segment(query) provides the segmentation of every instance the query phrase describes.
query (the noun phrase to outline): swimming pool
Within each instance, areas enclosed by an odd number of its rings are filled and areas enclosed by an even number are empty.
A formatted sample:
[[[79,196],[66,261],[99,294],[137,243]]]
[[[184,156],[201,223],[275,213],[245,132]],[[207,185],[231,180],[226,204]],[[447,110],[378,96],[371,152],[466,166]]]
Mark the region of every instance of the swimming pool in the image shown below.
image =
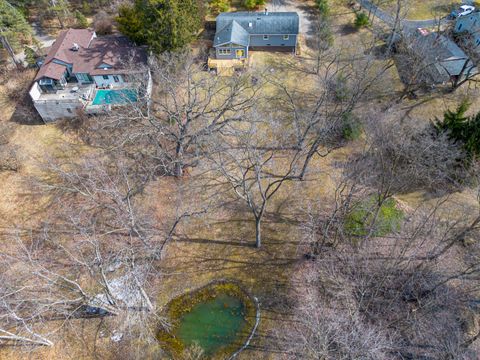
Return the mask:
[[[119,104],[123,104],[131,102],[137,102],[138,98],[136,90],[130,89],[122,89],[118,90],[97,90],[95,97],[91,105],[100,105]]]

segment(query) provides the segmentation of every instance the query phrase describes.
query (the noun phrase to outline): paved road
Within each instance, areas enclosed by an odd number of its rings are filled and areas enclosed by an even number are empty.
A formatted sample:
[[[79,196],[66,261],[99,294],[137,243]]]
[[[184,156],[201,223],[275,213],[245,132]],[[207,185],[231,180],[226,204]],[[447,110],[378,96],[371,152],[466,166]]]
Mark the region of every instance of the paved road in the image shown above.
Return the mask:
[[[395,22],[395,18],[390,14],[381,9],[368,0],[357,0],[361,6],[370,12],[379,19],[389,25],[393,27]],[[424,27],[434,27],[439,25],[439,19],[419,20],[407,20],[405,19],[401,21],[404,29],[411,30]],[[449,21],[445,18],[440,19],[440,24],[444,24]]]
[[[55,37],[53,37],[45,33],[38,22],[36,22],[32,24],[32,25],[34,36],[37,41],[39,44],[40,48],[50,47],[53,43],[55,41]]]
[[[32,24],[33,34],[33,35],[37,42],[39,48],[46,48],[52,46],[52,45],[55,40],[55,38],[43,32],[39,23],[36,22]],[[16,61],[20,63],[24,63],[25,59],[25,54],[23,50],[15,55]]]

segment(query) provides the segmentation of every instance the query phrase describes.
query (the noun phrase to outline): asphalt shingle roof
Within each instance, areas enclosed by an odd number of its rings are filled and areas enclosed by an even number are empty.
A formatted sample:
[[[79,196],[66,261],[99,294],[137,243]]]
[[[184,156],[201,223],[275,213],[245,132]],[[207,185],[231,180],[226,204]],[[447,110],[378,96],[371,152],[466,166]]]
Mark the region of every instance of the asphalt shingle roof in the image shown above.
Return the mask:
[[[454,41],[442,35],[435,33],[429,33],[425,35],[419,36],[411,43],[412,49],[423,56],[425,64],[430,67],[434,66],[438,74],[438,82],[447,81],[449,80],[450,76],[466,75],[470,76],[477,73],[478,70],[465,53]]]
[[[233,43],[245,46],[248,46],[249,42],[249,33],[240,25],[234,20],[229,22],[226,26],[215,34],[214,45],[215,46],[227,43]]]
[[[97,37],[93,31],[81,29],[70,29],[61,33],[51,48],[43,64],[37,74],[35,80],[47,77],[57,80],[62,78],[66,70],[66,66],[58,63],[58,61],[71,65],[73,73],[88,73],[91,75],[97,75],[120,74],[134,72],[130,68],[130,64],[147,65],[147,53],[145,47],[138,47],[125,37],[120,35],[112,35]],[[111,66],[108,70],[98,68],[103,64],[107,64]],[[79,48],[75,51],[72,50],[73,44],[77,44]]]
[[[295,12],[232,12],[230,13],[222,13],[217,16],[216,21],[216,25],[217,31],[215,35],[214,46],[230,42],[248,46],[248,35],[296,35],[299,31],[299,15]]]

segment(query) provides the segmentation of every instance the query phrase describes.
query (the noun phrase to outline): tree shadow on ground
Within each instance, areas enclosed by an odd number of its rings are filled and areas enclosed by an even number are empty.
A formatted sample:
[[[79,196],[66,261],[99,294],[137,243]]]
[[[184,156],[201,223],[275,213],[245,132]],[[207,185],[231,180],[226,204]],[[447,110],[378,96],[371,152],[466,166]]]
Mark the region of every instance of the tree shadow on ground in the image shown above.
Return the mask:
[[[351,35],[359,31],[358,30],[353,24],[344,24],[340,26],[340,35],[342,36],[346,36]]]
[[[31,126],[40,125],[45,125],[45,123],[36,111],[31,103],[31,99],[29,97],[25,97],[22,101],[18,103],[13,114],[12,115],[9,121],[16,123],[20,125],[33,125]]]

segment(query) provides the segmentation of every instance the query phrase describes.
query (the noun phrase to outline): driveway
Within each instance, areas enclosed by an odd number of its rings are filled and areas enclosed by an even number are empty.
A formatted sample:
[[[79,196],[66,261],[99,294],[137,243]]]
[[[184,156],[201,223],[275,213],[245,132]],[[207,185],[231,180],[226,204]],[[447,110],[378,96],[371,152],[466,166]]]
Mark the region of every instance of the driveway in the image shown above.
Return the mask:
[[[37,43],[37,45],[39,49],[51,47],[55,40],[55,38],[45,33],[37,22],[33,22],[35,23],[32,23],[33,35]],[[16,54],[15,57],[16,61],[23,64],[25,61],[25,54],[23,50],[22,51]]]
[[[55,40],[55,38],[49,35],[43,31],[39,23],[35,21],[32,25],[34,37],[39,44],[39,47],[42,48],[50,47],[53,43]]]

